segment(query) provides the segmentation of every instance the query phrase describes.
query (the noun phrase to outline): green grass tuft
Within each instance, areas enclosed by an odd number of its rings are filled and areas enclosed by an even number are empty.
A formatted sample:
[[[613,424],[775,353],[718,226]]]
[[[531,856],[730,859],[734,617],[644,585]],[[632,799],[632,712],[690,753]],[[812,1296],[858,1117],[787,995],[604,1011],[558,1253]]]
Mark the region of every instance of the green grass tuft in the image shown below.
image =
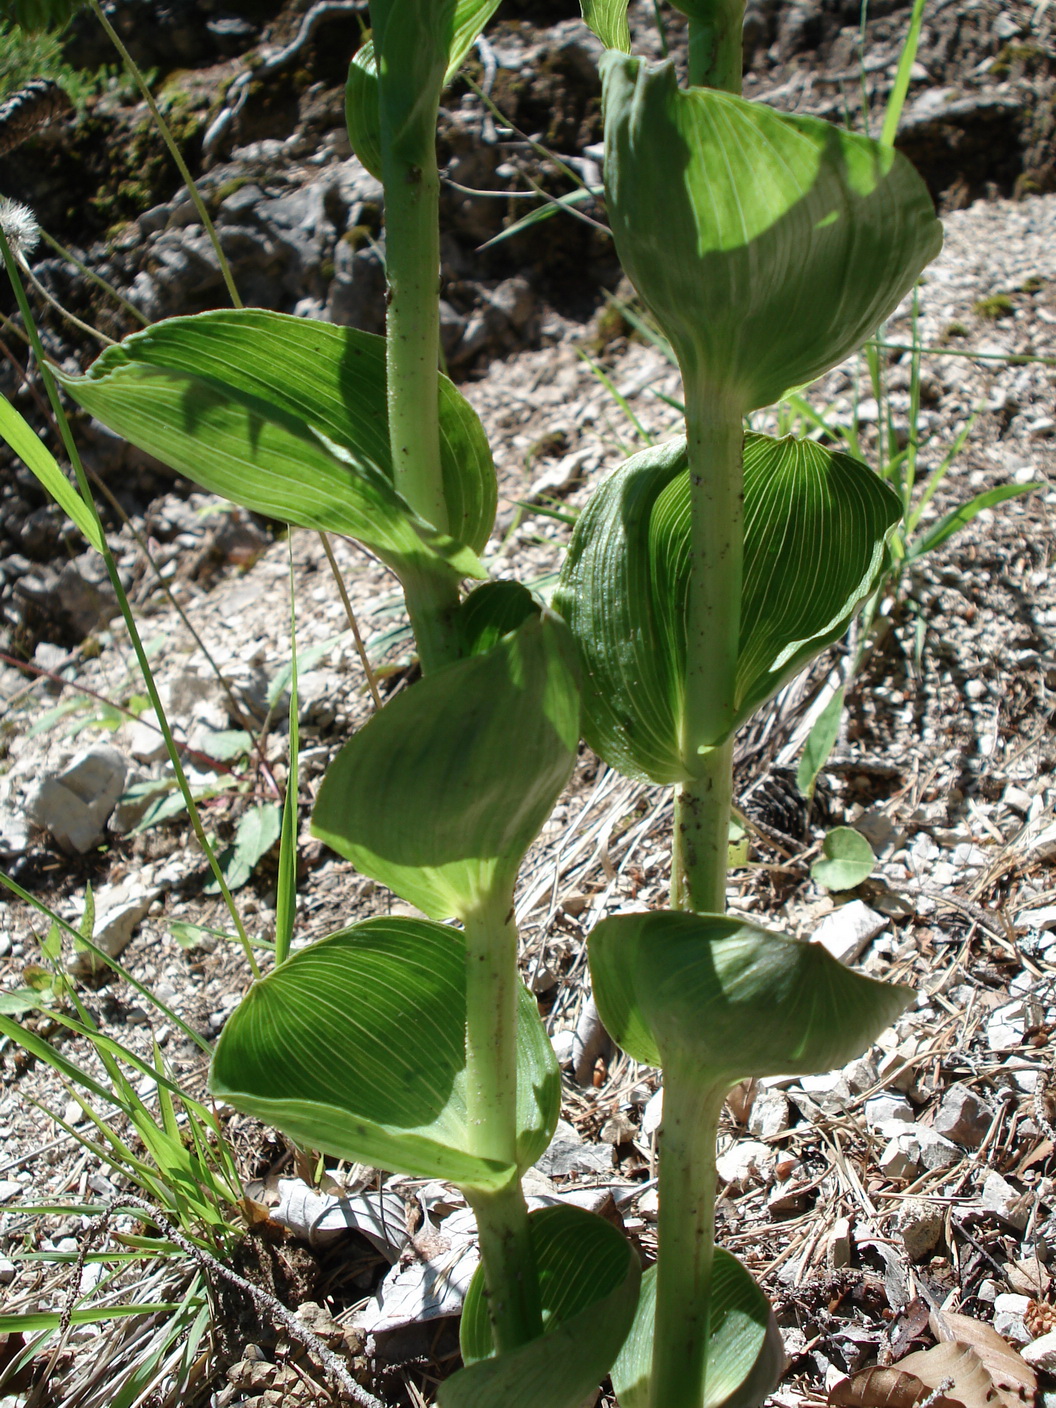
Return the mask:
[[[1014,305],[1010,296],[1006,294],[995,294],[978,301],[973,305],[973,310],[977,315],[990,321],[997,321],[1012,316],[1014,312]]]

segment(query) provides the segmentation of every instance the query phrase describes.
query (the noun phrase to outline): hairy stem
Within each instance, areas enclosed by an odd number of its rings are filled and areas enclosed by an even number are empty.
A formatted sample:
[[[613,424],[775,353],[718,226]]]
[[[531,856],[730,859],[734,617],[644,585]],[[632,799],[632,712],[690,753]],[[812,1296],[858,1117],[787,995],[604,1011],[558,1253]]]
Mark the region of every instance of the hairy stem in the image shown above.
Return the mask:
[[[704,1401],[709,1329],[709,1310],[714,1244],[715,1139],[726,1086],[705,1083],[697,1069],[672,1063],[665,1067],[663,1119],[660,1144],[657,1285],[650,1402],[653,1408],[699,1408]]]
[[[720,914],[724,910],[728,828],[732,793],[732,725],[735,715],[743,562],[743,432],[740,406],[712,392],[700,377],[685,373],[691,513],[691,561],[687,613],[687,666],[682,752],[692,779],[678,791],[672,876],[672,902],[676,907]]]
[[[517,1005],[520,982],[517,969],[517,932],[512,917],[512,902],[507,896],[466,918],[467,1080],[467,1123],[471,1152],[513,1166],[517,1159]],[[503,1353],[538,1337],[542,1331],[539,1290],[524,1198],[517,1177],[496,1191],[466,1190],[476,1216],[490,1312],[497,1349]]]
[[[743,57],[742,29],[745,0],[696,0],[689,21],[689,81],[691,85],[715,88],[740,95],[742,89]]]
[[[387,331],[389,428],[396,487],[415,511],[442,532],[449,527],[441,473],[438,394],[439,344],[439,176],[433,139],[413,156],[383,149],[383,179],[385,194],[388,299]]]
[[[383,101],[381,138],[386,232],[385,262],[388,288],[387,339],[387,393],[390,440],[395,486],[413,510],[439,530],[448,531],[449,521],[441,467],[439,420],[439,181],[433,125],[395,135],[390,131]],[[424,673],[457,657],[451,624],[459,602],[458,581],[449,571],[423,569],[420,573],[404,575],[402,583]],[[383,88],[387,80],[385,65],[380,65],[378,78]]]
[[[670,902],[672,908],[703,913],[721,914],[725,911],[732,789],[733,736],[724,743],[708,750],[701,756],[705,767],[701,776],[676,789]]]

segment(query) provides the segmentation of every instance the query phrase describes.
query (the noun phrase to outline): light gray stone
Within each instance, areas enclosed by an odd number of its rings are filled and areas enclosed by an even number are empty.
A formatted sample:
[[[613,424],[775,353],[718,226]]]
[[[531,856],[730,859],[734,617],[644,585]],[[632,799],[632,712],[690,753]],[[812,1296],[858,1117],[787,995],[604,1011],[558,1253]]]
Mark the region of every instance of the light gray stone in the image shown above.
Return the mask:
[[[739,1188],[747,1186],[754,1182],[765,1182],[773,1159],[773,1151],[766,1145],[757,1141],[747,1140],[738,1142],[724,1153],[719,1155],[716,1161],[716,1170],[721,1183]]]
[[[865,1101],[864,1109],[866,1122],[870,1128],[879,1128],[890,1120],[910,1124],[914,1122],[914,1110],[909,1100],[903,1095],[890,1092],[881,1092]]]
[[[843,906],[825,918],[812,936],[814,942],[820,943],[839,961],[849,963],[856,960],[869,942],[878,935],[886,925],[887,919],[858,899]]]
[[[963,1157],[961,1150],[926,1126],[918,1125],[907,1126],[898,1121],[887,1121],[879,1129],[890,1138],[880,1160],[881,1170],[891,1178],[913,1179],[926,1171],[952,1166]]]
[[[849,1218],[843,1217],[836,1219],[832,1226],[828,1238],[828,1256],[830,1263],[834,1269],[851,1266],[853,1255],[853,1243],[851,1222]]]
[[[748,1131],[758,1139],[763,1140],[775,1138],[787,1131],[790,1126],[790,1116],[789,1101],[777,1090],[760,1089],[752,1105],[747,1124]]]
[[[1025,1361],[1035,1369],[1050,1375],[1056,1374],[1056,1331],[1051,1331],[1023,1347],[1020,1352]]]
[[[1004,1052],[1017,1049],[1022,1045],[1027,1032],[1040,1025],[1043,1015],[1039,1005],[1027,998],[1018,998],[995,1009],[987,1020],[986,1037],[989,1049],[994,1052]]]
[[[975,1149],[980,1147],[993,1118],[993,1112],[988,1104],[961,1082],[957,1082],[949,1087],[944,1095],[933,1126],[936,1132],[965,1148]]]
[[[103,887],[95,895],[95,925],[92,939],[94,944],[111,957],[118,957],[128,945],[137,926],[161,891],[157,886],[137,886],[132,878],[122,883]],[[90,951],[80,950],[72,955],[67,964],[68,970],[76,976],[85,976],[97,970],[102,964]]]
[[[643,1136],[649,1137],[659,1129],[662,1122],[663,1108],[663,1091],[661,1087],[648,1101],[644,1107],[641,1122],[641,1128]]]
[[[125,754],[111,745],[99,744],[80,753],[60,771],[46,775],[26,799],[26,815],[33,824],[49,832],[60,847],[70,852],[83,853],[102,840],[106,824],[123,789],[128,766]]]
[[[803,1091],[825,1114],[838,1115],[846,1111],[853,1098],[853,1093],[848,1082],[840,1070],[827,1073],[799,1078],[799,1086]]]
[[[572,1125],[562,1120],[558,1125],[553,1142],[535,1166],[541,1173],[550,1178],[559,1178],[577,1174],[594,1175],[611,1174],[613,1165],[613,1154],[611,1146],[600,1147],[586,1144]]]
[[[942,1208],[923,1200],[911,1199],[903,1203],[899,1209],[896,1224],[907,1254],[912,1262],[920,1262],[932,1253],[942,1239],[944,1223],[944,1214]]]
[[[1010,1184],[995,1170],[991,1170],[986,1176],[979,1197],[979,1204],[983,1211],[991,1213],[1007,1224],[1021,1231],[1025,1228],[1029,1217],[1028,1200]]]
[[[1006,1293],[997,1295],[994,1302],[994,1329],[1000,1334],[1020,1344],[1024,1344],[1030,1341],[1032,1337],[1026,1327],[1024,1317],[1030,1305],[1030,1297],[1018,1294]]]

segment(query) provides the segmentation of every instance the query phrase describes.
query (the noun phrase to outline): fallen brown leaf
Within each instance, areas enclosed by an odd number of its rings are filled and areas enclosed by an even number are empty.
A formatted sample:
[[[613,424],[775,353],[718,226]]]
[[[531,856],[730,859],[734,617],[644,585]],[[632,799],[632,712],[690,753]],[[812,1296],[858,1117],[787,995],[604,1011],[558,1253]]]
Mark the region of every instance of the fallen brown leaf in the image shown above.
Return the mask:
[[[990,1325],[967,1316],[950,1312],[935,1312],[930,1319],[931,1329],[939,1341],[956,1341],[970,1346],[975,1350],[1004,1402],[1012,1408],[1024,1403],[1033,1403],[1037,1390],[1037,1380],[1035,1372],[1015,1349]]]
[[[950,1313],[932,1313],[930,1327],[940,1342],[932,1348],[911,1353],[889,1368],[866,1369],[834,1385],[827,1400],[832,1408],[915,1408],[927,1398],[930,1408],[1019,1408],[1034,1403],[1037,1379],[1032,1368],[991,1326],[966,1316]]]
[[[827,1396],[830,1408],[915,1408],[930,1392],[929,1387],[918,1377],[897,1367],[867,1368],[836,1383]],[[967,1408],[959,1399],[943,1397],[935,1398],[932,1408]]]

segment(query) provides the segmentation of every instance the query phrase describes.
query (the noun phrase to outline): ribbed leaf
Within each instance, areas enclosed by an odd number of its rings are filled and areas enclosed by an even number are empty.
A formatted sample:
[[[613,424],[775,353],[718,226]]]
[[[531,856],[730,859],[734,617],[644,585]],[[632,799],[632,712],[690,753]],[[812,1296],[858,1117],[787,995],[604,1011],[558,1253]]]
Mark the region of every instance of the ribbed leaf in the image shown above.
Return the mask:
[[[775,1387],[786,1364],[782,1339],[769,1301],[749,1273],[729,1252],[717,1247],[713,1263],[706,1386],[702,1408],[757,1408]],[[612,1380],[621,1408],[649,1408],[649,1384],[652,1362],[656,1290],[655,1266],[644,1273],[634,1324],[612,1369]]]
[[[631,53],[631,43],[627,17],[628,0],[580,0],[581,11],[584,20],[607,48],[627,53]]]
[[[858,1055],[905,1007],[914,994],[908,987],[881,983],[845,967],[820,945],[802,942],[736,919],[671,911],[613,916],[598,923],[589,940],[591,976],[599,1012],[611,1036],[636,1060],[652,1065],[691,1062],[702,1081],[814,1072],[841,1066]]]
[[[585,736],[602,758],[625,773],[660,783],[680,783],[691,777],[695,759],[682,756],[681,731],[686,663],[686,598],[689,578],[690,508],[684,439],[647,449],[621,465],[599,488],[578,521],[554,600],[579,642],[585,668]],[[744,468],[745,537],[736,727],[819,651],[842,634],[883,570],[886,536],[901,514],[898,498],[863,464],[811,442],[749,434],[745,439]]]
[[[562,622],[550,613],[532,618],[488,652],[434,671],[376,713],[330,765],[313,814],[313,832],[357,867],[436,919],[459,917],[476,910],[484,899],[511,887],[522,859],[569,777],[577,753],[580,708],[573,645]]]
[[[423,920],[380,918],[363,922],[299,951],[252,988],[226,1024],[215,1053],[210,1078],[211,1093],[309,1148],[419,1177],[440,1177],[465,1185],[496,1188],[512,1175],[509,1167],[468,1154],[465,1094],[465,945],[460,931]],[[519,998],[518,1071],[519,1171],[535,1162],[548,1145],[560,1111],[559,1070],[533,998],[522,987]]]
[[[97,520],[78,492],[70,483],[53,457],[26,421],[5,398],[0,397],[0,435],[32,472],[44,488],[76,525],[87,541],[99,552],[103,552],[104,542]]]
[[[829,643],[843,635],[860,604],[874,588],[884,567],[886,538],[901,516],[900,500],[868,467],[852,457],[825,449],[815,441],[747,435],[744,450],[745,555],[741,637],[737,676],[738,724],[747,717]]]
[[[788,389],[811,381],[846,357],[891,313],[941,245],[941,229],[925,186],[906,159],[892,149],[816,118],[784,114],[715,89],[679,89],[672,63],[656,66],[610,51],[601,59],[605,100],[607,206],[621,262],[688,368],[745,411],[773,403]]]
[[[373,0],[370,8],[375,52],[385,82],[378,87],[381,128],[387,130],[390,149],[398,159],[416,162],[425,145],[435,141],[436,110],[447,67],[448,54],[453,41],[456,0]]]
[[[348,137],[354,152],[366,170],[378,180],[382,180],[382,173],[379,100],[379,89],[373,39],[367,38],[351,59],[345,90],[345,114]]]
[[[478,416],[446,377],[439,379],[444,486],[456,543],[417,518],[393,488],[385,393],[385,341],[367,333],[257,309],[219,311],[167,320],[102,353],[86,376],[58,378],[84,407],[117,432],[216,493],[284,521],[356,536],[394,567],[443,557],[459,572],[485,576],[474,555],[486,544],[494,519],[496,487],[490,452]]]
[[[528,589],[519,583],[511,581],[492,581],[483,584],[472,591],[461,605],[456,623],[462,655],[467,657],[486,653],[497,645],[501,637],[516,629],[527,619],[539,614],[540,608]]]
[[[372,39],[367,39],[354,56],[350,66],[345,95],[346,124],[351,145],[362,164],[377,179],[381,179],[381,145],[379,99],[376,58]],[[479,35],[500,4],[502,0],[459,0],[455,12],[445,75],[443,85],[452,81]]]
[[[641,1274],[637,1254],[614,1226],[598,1216],[572,1206],[554,1206],[532,1213],[529,1220],[536,1257],[545,1329],[542,1337],[515,1352],[490,1359],[493,1349],[482,1270],[478,1269],[465,1302],[460,1330],[463,1357],[468,1367],[442,1384],[438,1402],[445,1408],[576,1408],[609,1371],[634,1317]]]

